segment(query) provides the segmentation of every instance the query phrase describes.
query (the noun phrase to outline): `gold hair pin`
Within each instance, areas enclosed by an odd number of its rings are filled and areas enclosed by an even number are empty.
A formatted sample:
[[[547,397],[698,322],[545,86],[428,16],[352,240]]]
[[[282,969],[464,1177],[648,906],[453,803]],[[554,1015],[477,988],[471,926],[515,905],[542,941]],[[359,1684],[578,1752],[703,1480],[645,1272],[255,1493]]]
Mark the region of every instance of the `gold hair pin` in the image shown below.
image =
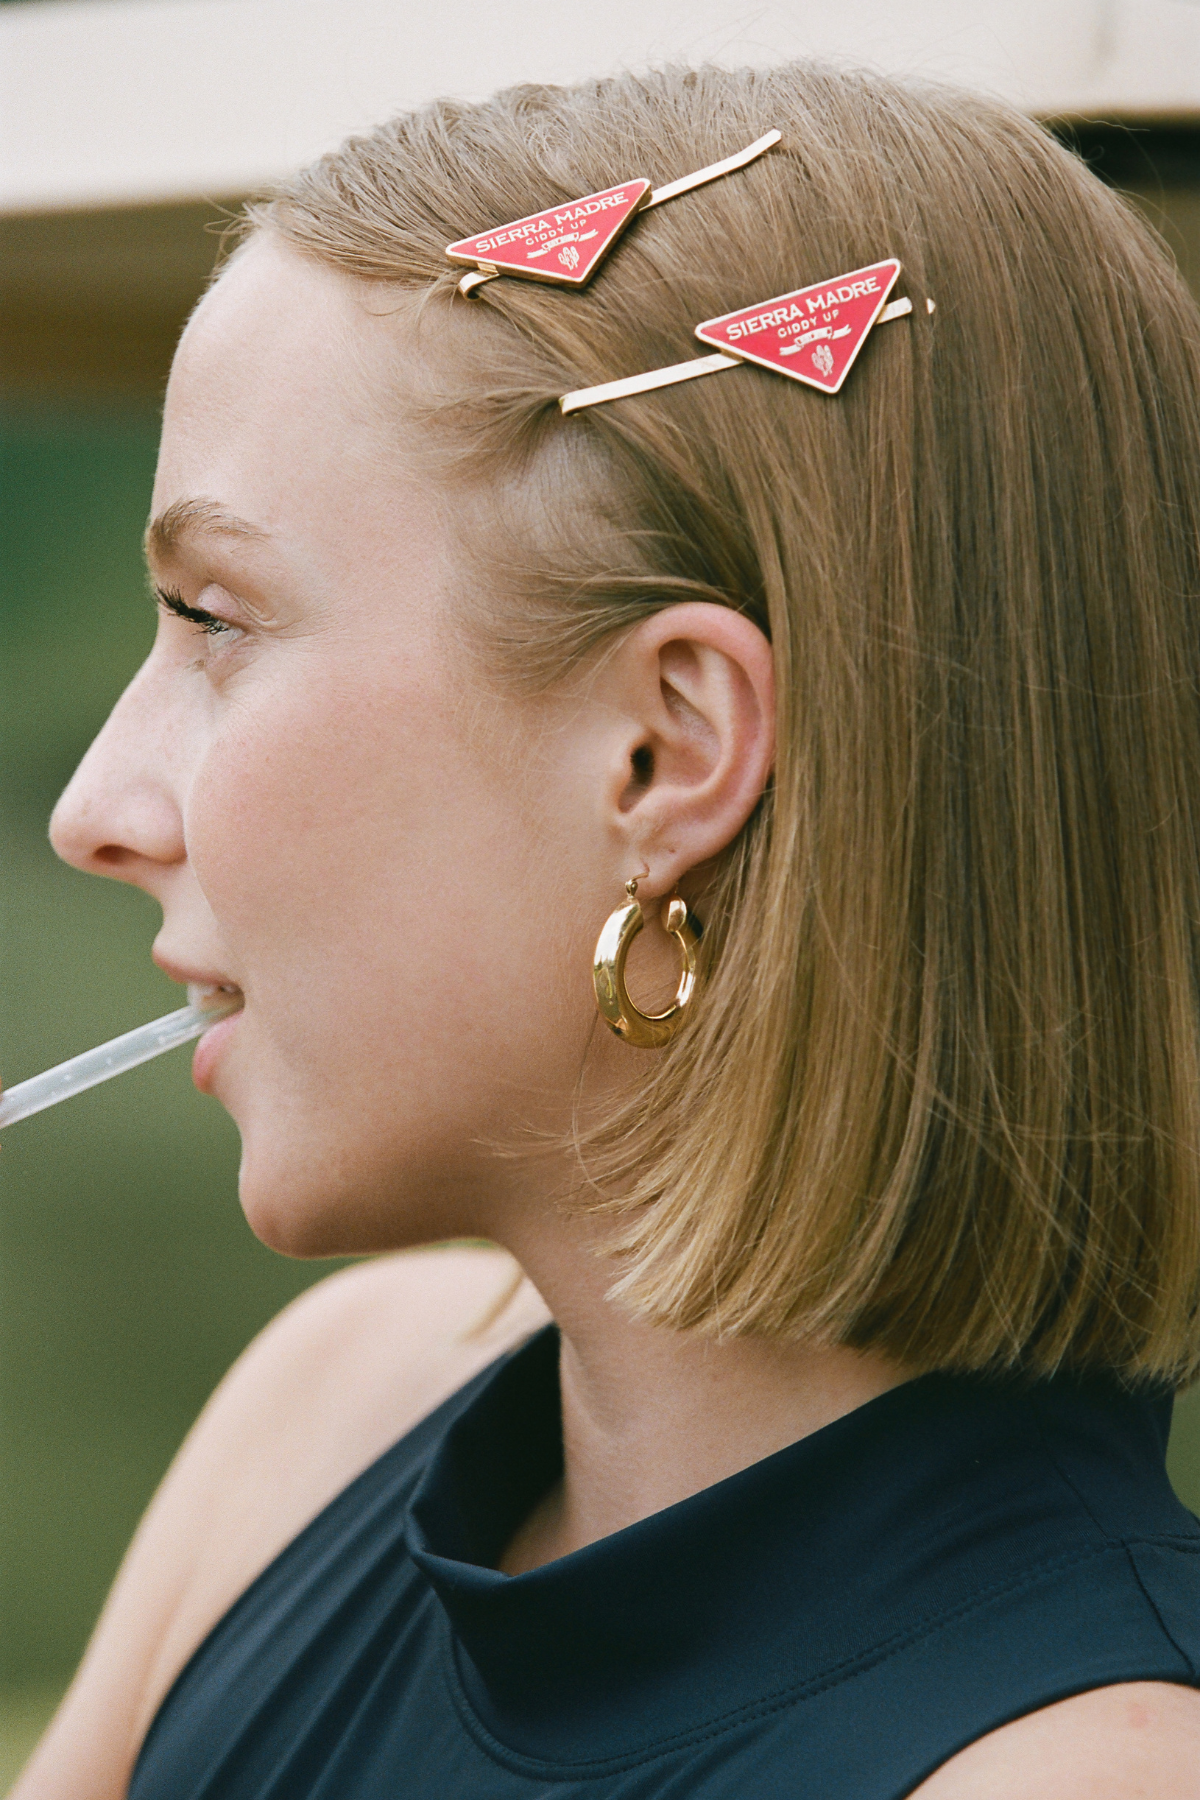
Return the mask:
[[[906,297],[887,302],[902,266],[894,257],[698,324],[694,331],[699,340],[719,347],[718,353],[566,394],[558,402],[564,414],[753,362],[831,395],[839,392],[872,327],[912,313],[912,301]],[[934,312],[933,300],[926,300],[927,311]]]
[[[469,264],[473,270],[459,281],[458,290],[465,295],[505,273],[531,280],[580,287],[586,283],[632,219],[639,213],[750,164],[781,140],[781,131],[773,130],[740,151],[723,160],[655,189],[647,179],[639,178],[508,223],[448,245],[445,253],[451,261]]]

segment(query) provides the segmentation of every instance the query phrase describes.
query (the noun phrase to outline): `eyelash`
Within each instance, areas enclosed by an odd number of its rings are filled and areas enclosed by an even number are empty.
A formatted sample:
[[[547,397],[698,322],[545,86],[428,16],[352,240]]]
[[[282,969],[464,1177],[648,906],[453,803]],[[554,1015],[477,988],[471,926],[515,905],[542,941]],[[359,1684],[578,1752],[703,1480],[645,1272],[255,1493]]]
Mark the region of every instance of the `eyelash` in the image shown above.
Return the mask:
[[[236,629],[231,623],[207,611],[189,605],[178,590],[168,590],[156,586],[155,592],[158,603],[161,608],[195,625],[207,636],[215,637],[225,632]]]

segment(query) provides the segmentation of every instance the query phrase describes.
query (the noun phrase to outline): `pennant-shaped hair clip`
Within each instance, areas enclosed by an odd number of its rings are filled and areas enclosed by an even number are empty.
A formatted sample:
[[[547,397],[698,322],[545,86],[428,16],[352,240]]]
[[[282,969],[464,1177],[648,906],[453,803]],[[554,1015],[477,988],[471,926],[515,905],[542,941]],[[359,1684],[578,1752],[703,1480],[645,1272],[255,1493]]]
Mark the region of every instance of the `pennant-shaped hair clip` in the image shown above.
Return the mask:
[[[695,327],[695,335],[704,342],[718,347],[718,353],[567,394],[558,401],[564,414],[752,362],[833,395],[839,392],[873,325],[911,314],[913,302],[907,297],[887,302],[902,267],[897,259],[888,259],[704,322]],[[926,300],[928,312],[935,310],[933,300]]]
[[[500,274],[582,288],[635,215],[752,163],[781,140],[781,131],[773,130],[732,156],[656,189],[641,177],[449,244],[445,253],[451,261],[471,265],[472,272],[462,277],[457,287],[465,296]]]

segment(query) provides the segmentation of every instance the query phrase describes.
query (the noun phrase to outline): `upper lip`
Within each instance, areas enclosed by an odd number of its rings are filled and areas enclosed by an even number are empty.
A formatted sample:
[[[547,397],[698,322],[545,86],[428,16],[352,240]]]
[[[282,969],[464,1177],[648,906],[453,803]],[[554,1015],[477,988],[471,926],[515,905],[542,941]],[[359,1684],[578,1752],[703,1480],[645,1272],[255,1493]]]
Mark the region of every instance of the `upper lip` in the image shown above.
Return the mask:
[[[178,963],[154,949],[151,956],[156,965],[172,980],[182,985],[190,985],[223,987],[242,991],[241,984],[224,973],[198,969]]]

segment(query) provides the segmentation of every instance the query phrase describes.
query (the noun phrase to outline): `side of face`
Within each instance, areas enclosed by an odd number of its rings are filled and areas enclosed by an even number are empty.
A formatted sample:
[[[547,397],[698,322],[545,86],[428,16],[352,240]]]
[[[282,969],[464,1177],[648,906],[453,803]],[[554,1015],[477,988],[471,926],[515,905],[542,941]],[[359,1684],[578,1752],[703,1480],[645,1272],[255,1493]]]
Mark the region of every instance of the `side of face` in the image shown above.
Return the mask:
[[[255,1230],[287,1250],[355,1249],[469,1226],[480,1139],[509,1136],[515,1117],[544,1118],[548,1072],[583,1055],[585,1013],[552,1003],[523,1036],[519,994],[562,991],[566,947],[554,929],[555,828],[532,753],[533,722],[466,680],[453,623],[456,565],[435,492],[405,475],[376,426],[362,370],[390,347],[344,282],[265,243],[244,253],[202,305],[181,346],[168,394],[152,511],[181,521],[153,558],[156,583],[217,622],[205,627],[164,611],[155,647],[58,806],[52,834],[62,855],[146,887],[165,909],[155,954],[171,974],[239,985],[246,1007],[199,1075],[232,1113],[243,1136],[242,1196]],[[225,527],[226,516],[254,526],[254,535]]]
[[[205,299],[184,336],[169,385],[149,544],[153,579],[166,599],[154,648],[62,797],[51,828],[55,848],[78,866],[143,886],[164,908],[154,956],[175,978],[239,986],[245,1009],[200,1044],[196,1079],[228,1108],[243,1135],[241,1196],[253,1229],[274,1246],[303,1255],[374,1249],[473,1231],[495,1235],[502,1210],[536,1190],[543,1159],[495,1153],[564,1129],[585,1060],[601,1086],[635,1079],[625,1048],[596,1042],[589,959],[597,930],[656,833],[644,830],[644,793],[630,786],[631,755],[646,734],[641,697],[664,706],[660,672],[672,657],[695,687],[694,659],[661,630],[647,657],[607,659],[604,674],[542,702],[506,700],[483,680],[458,631],[456,596],[465,577],[439,488],[392,445],[374,394],[394,379],[396,320],[348,280],[261,238],[244,250]],[[697,846],[684,828],[654,881],[666,892]]]

